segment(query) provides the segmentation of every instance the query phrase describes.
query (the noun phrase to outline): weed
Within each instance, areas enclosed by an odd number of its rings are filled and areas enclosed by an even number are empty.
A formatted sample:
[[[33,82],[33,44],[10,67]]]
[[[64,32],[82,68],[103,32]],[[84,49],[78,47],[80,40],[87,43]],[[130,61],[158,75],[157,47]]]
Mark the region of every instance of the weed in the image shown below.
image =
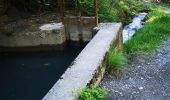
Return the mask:
[[[109,69],[120,69],[126,65],[127,64],[127,60],[125,56],[124,56],[122,52],[118,52],[117,50],[113,49],[111,49],[108,53],[108,59]]]
[[[100,88],[88,87],[84,87],[86,88],[83,88],[80,92],[79,100],[106,100],[108,93],[108,91],[106,89]]]

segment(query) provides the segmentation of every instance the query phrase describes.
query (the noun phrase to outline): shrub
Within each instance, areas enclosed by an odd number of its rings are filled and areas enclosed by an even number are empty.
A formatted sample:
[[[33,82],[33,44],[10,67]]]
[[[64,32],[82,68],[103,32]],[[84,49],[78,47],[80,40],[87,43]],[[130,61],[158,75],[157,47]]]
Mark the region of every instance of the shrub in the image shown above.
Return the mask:
[[[118,52],[117,50],[113,49],[111,49],[108,53],[108,59],[109,69],[120,69],[126,65],[127,64],[127,60],[125,56],[124,56],[122,52]]]
[[[108,93],[109,92],[105,89],[101,88],[97,88],[91,87],[93,88],[87,87],[85,88],[83,88],[80,92],[79,100],[106,100]]]

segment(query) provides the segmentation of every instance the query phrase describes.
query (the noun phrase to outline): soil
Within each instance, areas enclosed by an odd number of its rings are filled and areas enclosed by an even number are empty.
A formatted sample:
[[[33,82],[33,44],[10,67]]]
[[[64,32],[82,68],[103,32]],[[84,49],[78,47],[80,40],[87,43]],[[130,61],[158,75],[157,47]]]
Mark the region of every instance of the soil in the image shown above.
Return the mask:
[[[102,81],[99,86],[105,88],[109,90],[109,95],[107,99],[108,100],[170,100],[170,36],[160,47],[160,48],[150,55],[146,55],[134,56],[132,57],[131,62],[127,67],[122,70],[123,75],[122,76],[118,78],[107,74]]]
[[[32,14],[21,12],[16,11],[15,10],[16,14],[12,14],[12,13],[6,15],[0,16],[0,25],[1,29],[0,32],[1,34],[4,30],[5,28],[5,31],[11,31],[13,33],[27,32],[31,32],[38,31],[40,26],[43,24],[51,23],[55,22],[57,23],[61,21],[59,15],[55,12],[46,12],[34,15]],[[13,10],[12,12],[14,12]]]

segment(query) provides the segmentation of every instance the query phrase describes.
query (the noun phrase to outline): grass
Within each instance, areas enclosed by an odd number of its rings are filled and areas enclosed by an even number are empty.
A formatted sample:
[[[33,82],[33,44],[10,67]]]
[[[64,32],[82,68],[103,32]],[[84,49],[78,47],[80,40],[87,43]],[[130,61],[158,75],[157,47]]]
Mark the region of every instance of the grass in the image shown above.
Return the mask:
[[[119,52],[115,49],[111,49],[108,53],[108,57],[107,55],[108,59],[109,69],[120,69],[126,65],[127,64],[127,60],[123,53],[121,52]]]
[[[88,87],[84,87],[86,88],[83,88],[80,92],[79,100],[106,100],[108,93],[108,91],[106,89],[100,88]]]
[[[158,8],[148,14],[147,19],[147,23],[143,28],[136,32],[135,36],[125,44],[124,45],[124,49],[127,54],[138,54],[142,52],[148,53],[154,50],[159,47],[163,40],[167,39],[166,38],[170,33],[170,16],[166,15],[162,10]]]

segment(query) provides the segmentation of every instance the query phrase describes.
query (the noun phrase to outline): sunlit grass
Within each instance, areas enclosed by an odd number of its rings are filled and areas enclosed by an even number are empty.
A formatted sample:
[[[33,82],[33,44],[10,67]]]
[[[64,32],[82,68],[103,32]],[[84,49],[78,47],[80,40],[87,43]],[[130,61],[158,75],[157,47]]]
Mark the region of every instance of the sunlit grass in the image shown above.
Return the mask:
[[[136,32],[135,36],[124,45],[124,49],[127,54],[135,54],[141,52],[149,52],[154,50],[159,47],[162,42],[170,33],[170,16],[167,15],[163,13],[164,12],[158,9],[152,12],[148,15],[147,22],[148,22],[143,28]]]
[[[123,53],[118,51],[115,49],[111,49],[108,53],[108,59],[109,69],[120,69],[124,67],[127,63],[127,60]]]

